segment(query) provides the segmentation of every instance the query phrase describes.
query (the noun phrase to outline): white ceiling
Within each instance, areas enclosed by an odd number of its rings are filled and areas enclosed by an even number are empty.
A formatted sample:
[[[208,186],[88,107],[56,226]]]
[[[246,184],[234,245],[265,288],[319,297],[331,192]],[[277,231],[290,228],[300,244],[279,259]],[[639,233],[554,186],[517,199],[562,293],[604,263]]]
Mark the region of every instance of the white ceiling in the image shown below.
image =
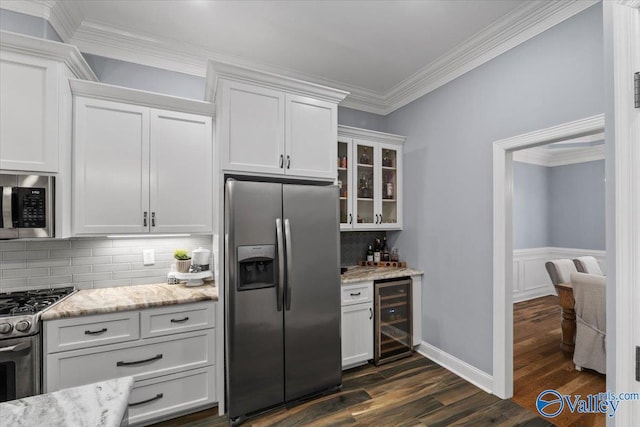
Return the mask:
[[[76,44],[82,51],[203,76],[208,58],[250,66],[350,91],[352,95],[346,101],[347,105],[367,111],[386,114],[593,4],[595,0],[551,2],[544,0],[478,0],[350,1],[324,0],[290,1],[137,0],[17,1],[3,0],[2,7],[47,18],[65,42]]]

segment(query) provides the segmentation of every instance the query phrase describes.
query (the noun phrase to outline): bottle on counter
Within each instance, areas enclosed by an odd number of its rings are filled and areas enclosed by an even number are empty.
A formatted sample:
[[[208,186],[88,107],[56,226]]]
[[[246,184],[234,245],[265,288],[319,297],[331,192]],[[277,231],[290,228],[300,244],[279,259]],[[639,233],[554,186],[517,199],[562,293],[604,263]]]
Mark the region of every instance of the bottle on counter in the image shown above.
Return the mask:
[[[390,255],[387,243],[387,240],[386,235],[383,239],[383,243],[381,255],[381,260],[384,261],[390,261]]]
[[[368,249],[366,255],[366,261],[371,262],[374,260],[374,256],[372,248],[371,244],[370,246],[369,244]]]
[[[381,248],[380,239],[377,239],[375,240],[373,257],[374,262],[380,262],[381,260]]]

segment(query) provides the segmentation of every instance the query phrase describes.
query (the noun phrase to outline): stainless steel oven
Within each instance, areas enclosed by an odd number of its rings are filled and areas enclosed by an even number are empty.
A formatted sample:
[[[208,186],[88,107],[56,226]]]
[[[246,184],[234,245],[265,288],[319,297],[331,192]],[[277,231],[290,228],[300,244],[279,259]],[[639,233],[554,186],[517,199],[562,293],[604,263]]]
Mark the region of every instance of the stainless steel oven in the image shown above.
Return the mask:
[[[0,174],[0,239],[32,238],[43,237],[54,237],[54,177],[37,175],[18,175]]]
[[[41,365],[40,356],[41,352],[40,335],[39,335],[0,340],[0,402],[4,402],[34,395],[41,393]]]

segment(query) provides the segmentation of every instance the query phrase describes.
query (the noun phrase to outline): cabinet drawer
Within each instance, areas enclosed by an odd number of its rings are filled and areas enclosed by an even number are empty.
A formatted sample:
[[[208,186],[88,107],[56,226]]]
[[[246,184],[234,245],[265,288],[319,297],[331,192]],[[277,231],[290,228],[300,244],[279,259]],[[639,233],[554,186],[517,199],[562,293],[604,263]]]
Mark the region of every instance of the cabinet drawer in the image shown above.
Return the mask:
[[[215,366],[205,367],[149,380],[136,382],[129,398],[129,424],[140,423],[190,409],[213,404],[216,400]]]
[[[155,309],[145,310],[141,312],[141,334],[142,338],[146,338],[197,330],[214,327],[215,311],[215,303],[209,301],[202,303],[174,305]]]
[[[147,340],[144,345],[118,344],[101,351],[99,348],[87,350],[79,350],[47,355],[47,391],[51,391],[126,376],[133,376],[135,380],[141,380],[213,364],[215,360],[215,331],[210,329],[205,331],[186,333],[178,337],[172,336]]]
[[[118,313],[62,319],[45,322],[46,352],[50,353],[118,343],[139,339],[139,312],[122,312]]]
[[[347,305],[363,303],[372,301],[372,296],[373,282],[367,282],[361,284],[345,286],[342,287],[342,296],[341,303],[343,306]]]

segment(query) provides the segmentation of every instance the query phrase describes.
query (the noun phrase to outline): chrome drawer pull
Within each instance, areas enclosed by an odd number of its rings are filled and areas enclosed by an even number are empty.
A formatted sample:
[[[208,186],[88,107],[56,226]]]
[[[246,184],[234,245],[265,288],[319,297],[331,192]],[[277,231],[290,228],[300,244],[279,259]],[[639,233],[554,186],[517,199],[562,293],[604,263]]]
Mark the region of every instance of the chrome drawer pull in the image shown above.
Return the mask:
[[[163,393],[160,393],[156,395],[156,396],[146,400],[138,402],[130,403],[128,405],[129,407],[133,407],[141,405],[155,401],[160,399],[163,398]]]
[[[120,361],[115,365],[120,366],[128,366],[141,364],[161,359],[163,358],[163,354],[157,354],[157,355],[148,359],[143,360],[139,361],[129,362]]]
[[[360,296],[361,294],[361,292],[356,292],[358,293],[351,293],[350,295],[353,297]]]
[[[170,322],[173,323],[181,323],[189,320],[189,317],[185,317],[182,319],[171,319]]]
[[[84,333],[86,334],[84,335],[98,335],[103,333],[107,331],[107,328],[103,328],[103,329],[95,331],[86,330]]]

